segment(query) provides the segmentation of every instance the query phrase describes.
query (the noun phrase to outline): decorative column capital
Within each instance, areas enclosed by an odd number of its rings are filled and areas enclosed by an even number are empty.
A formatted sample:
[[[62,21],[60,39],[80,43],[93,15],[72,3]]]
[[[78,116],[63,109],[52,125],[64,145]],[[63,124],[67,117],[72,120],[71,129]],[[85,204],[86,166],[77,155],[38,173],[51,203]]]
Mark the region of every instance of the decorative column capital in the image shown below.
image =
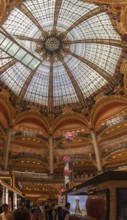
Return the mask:
[[[94,131],[93,132],[95,131],[93,126],[90,120],[88,123],[90,132]]]
[[[93,126],[90,127],[90,132],[95,132],[95,130]]]
[[[49,131],[49,138],[53,138],[53,134],[52,131]]]

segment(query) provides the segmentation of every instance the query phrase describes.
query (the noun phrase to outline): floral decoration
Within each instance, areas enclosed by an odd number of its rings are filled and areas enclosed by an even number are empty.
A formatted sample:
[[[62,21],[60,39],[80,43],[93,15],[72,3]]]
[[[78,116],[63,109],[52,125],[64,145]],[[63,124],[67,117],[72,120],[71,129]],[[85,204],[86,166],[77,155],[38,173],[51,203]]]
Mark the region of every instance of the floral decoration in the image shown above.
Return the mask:
[[[71,159],[69,158],[71,157],[67,155],[63,157],[63,159],[65,162],[69,162]]]
[[[75,137],[74,133],[70,132],[67,132],[66,136],[65,136],[67,140],[73,141],[74,137]]]
[[[72,171],[70,170],[64,170],[64,176],[69,176],[70,175]]]
[[[59,194],[61,195],[65,190],[63,188],[59,190]]]

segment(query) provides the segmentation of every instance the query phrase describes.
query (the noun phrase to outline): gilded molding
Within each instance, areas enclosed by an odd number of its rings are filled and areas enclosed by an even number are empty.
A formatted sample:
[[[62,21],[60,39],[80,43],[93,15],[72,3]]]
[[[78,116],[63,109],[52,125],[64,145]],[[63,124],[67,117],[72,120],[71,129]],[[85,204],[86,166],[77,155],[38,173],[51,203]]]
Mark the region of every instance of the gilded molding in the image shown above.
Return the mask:
[[[40,123],[45,130],[47,134],[49,128],[48,125],[48,123],[45,117],[40,115],[37,111],[33,110],[35,111],[30,110],[28,111],[20,113],[22,114],[17,115],[17,118],[16,116],[14,126],[18,124],[20,124],[20,122],[24,119],[32,119],[36,120],[35,125],[37,121],[38,122]]]
[[[72,111],[67,111],[63,113],[54,120],[53,131],[53,133],[58,126],[60,124],[64,121],[68,121],[70,119],[75,119],[79,121],[79,123],[83,123],[84,125],[84,126],[88,127],[88,122],[83,115],[80,114]]]
[[[110,103],[118,103],[119,105],[123,105],[122,104],[127,106],[127,98],[126,96],[116,95],[112,95],[110,96],[105,96],[97,100],[95,105],[93,107],[91,113],[91,122],[94,126],[95,128],[95,122],[98,117],[99,117],[98,112],[102,110],[100,109],[103,109],[106,105],[110,105]]]
[[[6,0],[0,0],[0,23],[1,23],[6,12],[6,9],[7,5]]]
[[[10,95],[8,91],[4,89],[2,89],[2,91],[0,93],[0,102],[2,106],[3,104],[3,108],[4,107],[6,112],[7,112],[9,123],[11,123],[13,119],[14,115],[14,111],[10,101],[9,99]]]
[[[102,4],[127,4],[127,1],[125,0],[80,0],[83,2],[93,3]]]
[[[108,10],[110,15],[111,13],[112,15],[114,20],[113,23],[115,23],[116,28],[118,32],[122,35],[123,35],[127,34],[127,1],[125,0],[80,0],[85,3],[87,2],[89,3],[104,4],[108,4],[109,6]]]
[[[124,74],[124,81],[123,79],[124,83],[124,88],[126,96],[127,94],[127,63],[125,59],[125,63],[124,61],[122,65],[121,66],[121,70],[120,68],[121,72],[122,73]]]
[[[121,4],[118,5],[116,4],[111,5],[110,3],[108,10],[109,14],[110,15],[112,16],[112,20],[115,25],[118,32],[122,35],[123,35],[127,34],[127,21],[126,23],[127,19],[127,2],[126,5],[121,3]]]
[[[0,0],[0,24],[4,24],[3,23],[7,18],[11,10],[18,5],[21,1],[22,0]]]

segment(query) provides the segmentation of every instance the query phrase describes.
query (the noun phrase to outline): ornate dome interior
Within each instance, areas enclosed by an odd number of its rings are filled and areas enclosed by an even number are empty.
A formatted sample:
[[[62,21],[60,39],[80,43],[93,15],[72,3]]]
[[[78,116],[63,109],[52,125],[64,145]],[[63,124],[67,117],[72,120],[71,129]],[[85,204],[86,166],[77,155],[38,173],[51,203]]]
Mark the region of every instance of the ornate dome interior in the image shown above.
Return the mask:
[[[72,159],[70,166],[73,171],[73,184],[78,184],[98,174],[98,172],[103,172],[116,169],[125,168],[127,164],[127,48],[127,30],[126,15],[127,5],[125,1],[81,0],[28,0],[22,1],[15,0],[4,3],[0,2],[0,6],[3,9],[0,15],[0,115],[0,164],[1,172],[8,172],[14,175],[20,180],[23,187],[23,191],[26,196],[42,199],[56,198],[59,189],[64,187],[64,178],[63,174],[64,166],[63,156],[70,155]],[[71,144],[67,141],[66,136],[67,132],[72,132],[75,136]]]

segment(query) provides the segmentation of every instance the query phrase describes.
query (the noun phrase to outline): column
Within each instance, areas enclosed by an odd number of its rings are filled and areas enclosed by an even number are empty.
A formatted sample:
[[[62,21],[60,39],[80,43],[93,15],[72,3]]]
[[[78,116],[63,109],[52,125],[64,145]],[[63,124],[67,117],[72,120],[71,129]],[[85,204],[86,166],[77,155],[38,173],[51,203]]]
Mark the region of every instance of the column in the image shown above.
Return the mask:
[[[9,191],[6,187],[5,189],[5,193],[6,197],[5,196],[6,200],[5,198],[5,203],[8,204],[9,198]]]
[[[17,209],[17,193],[13,192],[13,210]]]
[[[17,195],[17,208],[19,208],[23,206],[25,206],[25,198],[24,197],[22,198],[21,196]]]
[[[6,187],[2,186],[2,204],[6,203],[6,197],[5,188]]]
[[[10,147],[11,139],[11,129],[9,129],[7,135],[7,139],[5,148],[4,153],[3,164],[5,171],[8,167],[8,159]]]
[[[53,165],[54,160],[53,153],[53,139],[52,135],[49,135],[49,170],[50,174],[53,174],[54,170],[52,169],[54,169],[53,167],[54,163]]]
[[[93,128],[92,130],[91,128],[90,132],[93,143],[95,154],[97,163],[97,167],[98,171],[102,172],[102,168],[100,156],[98,147],[97,142],[96,136]]]

